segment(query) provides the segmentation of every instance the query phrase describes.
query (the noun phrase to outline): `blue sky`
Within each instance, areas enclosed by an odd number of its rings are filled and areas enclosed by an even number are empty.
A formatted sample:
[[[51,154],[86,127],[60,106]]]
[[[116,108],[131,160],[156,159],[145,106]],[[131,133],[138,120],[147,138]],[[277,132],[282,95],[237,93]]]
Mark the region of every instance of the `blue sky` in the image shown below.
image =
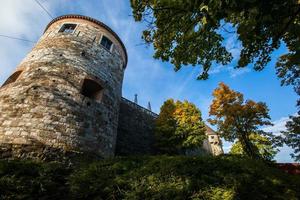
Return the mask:
[[[172,65],[152,58],[153,52],[153,47],[142,45],[141,32],[145,24],[134,22],[128,0],[39,0],[42,4],[54,17],[65,14],[80,14],[89,16],[97,19],[103,22],[112,28],[120,37],[124,43],[128,52],[129,60],[125,74],[123,86],[123,96],[131,100],[137,92],[139,104],[146,107],[149,100],[150,101],[154,112],[159,112],[159,108],[166,99],[171,98],[190,101],[194,103],[201,109],[203,118],[207,120],[209,106],[212,100],[212,92],[221,81],[227,84],[233,89],[243,93],[246,99],[266,102],[270,110],[270,115],[275,126],[264,129],[278,133],[283,129],[288,116],[296,113],[296,95],[291,87],[281,87],[280,82],[276,76],[274,67],[277,57],[287,50],[283,47],[273,53],[272,60],[262,72],[254,72],[251,65],[246,68],[237,70],[234,67],[239,55],[239,51],[241,47],[235,34],[227,34],[224,43],[227,49],[231,51],[234,57],[233,62],[228,66],[214,65],[209,80],[203,81],[197,81],[196,78],[200,71],[200,67],[183,67],[179,72],[174,72]],[[42,10],[34,0],[1,0],[0,15],[1,19],[0,24],[0,34],[27,39],[31,41],[37,41],[44,29],[51,19],[46,12]],[[29,51],[33,48],[34,43],[20,41],[0,37],[0,84],[3,83]],[[280,162],[290,162],[292,161],[289,155],[290,149],[284,146],[276,158]],[[224,142],[224,149],[226,152],[230,148],[231,144]]]

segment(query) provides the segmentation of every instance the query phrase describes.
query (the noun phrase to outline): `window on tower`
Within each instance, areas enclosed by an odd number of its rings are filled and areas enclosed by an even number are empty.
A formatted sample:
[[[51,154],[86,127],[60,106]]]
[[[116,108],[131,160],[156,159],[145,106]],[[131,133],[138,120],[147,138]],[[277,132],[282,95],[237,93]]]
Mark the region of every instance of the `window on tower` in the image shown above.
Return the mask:
[[[73,33],[77,25],[75,24],[71,24],[67,23],[69,24],[63,24],[59,31],[59,32],[66,33]]]
[[[84,95],[84,96],[99,102],[102,100],[103,91],[103,87],[97,83],[97,82],[90,79],[84,79],[81,91],[81,94]]]
[[[2,87],[6,85],[10,84],[16,81],[19,77],[22,72],[23,71],[17,71],[11,75],[4,83],[2,86]]]
[[[107,36],[102,36],[102,38],[100,44],[103,46],[109,51],[111,50],[112,43],[113,42],[106,37]]]

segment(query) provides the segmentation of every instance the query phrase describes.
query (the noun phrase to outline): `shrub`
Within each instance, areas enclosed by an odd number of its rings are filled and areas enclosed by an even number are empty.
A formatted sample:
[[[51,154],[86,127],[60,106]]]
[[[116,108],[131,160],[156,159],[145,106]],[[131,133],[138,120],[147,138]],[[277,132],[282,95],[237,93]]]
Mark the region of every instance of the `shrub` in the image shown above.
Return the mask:
[[[83,163],[79,166],[75,166],[71,169],[61,164],[55,163],[49,163],[45,164],[26,161],[0,161],[0,199],[113,199],[189,199],[223,199],[227,200],[236,199],[297,199],[300,195],[300,177],[287,174],[261,161],[257,161],[237,156],[201,157],[166,156],[153,156],[151,157],[122,157],[104,160],[91,163]]]

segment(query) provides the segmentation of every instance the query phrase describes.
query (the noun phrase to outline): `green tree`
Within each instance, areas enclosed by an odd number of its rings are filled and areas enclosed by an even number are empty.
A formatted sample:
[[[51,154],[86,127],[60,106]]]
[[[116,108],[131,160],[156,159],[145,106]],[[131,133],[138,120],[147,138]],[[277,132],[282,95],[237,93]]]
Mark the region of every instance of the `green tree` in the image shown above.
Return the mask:
[[[281,85],[292,85],[299,96],[300,93],[300,0],[232,0],[228,1],[224,0],[190,0],[186,1],[180,0],[131,0],[131,4],[134,20],[146,22],[147,26],[142,35],[144,41],[149,44],[153,44],[155,52],[154,58],[173,63],[175,71],[180,69],[183,65],[199,65],[202,69],[197,79],[207,79],[209,75],[209,70],[214,62],[223,64],[227,64],[231,62],[233,58],[229,50],[224,47],[224,35],[236,34],[242,46],[238,63],[236,67],[241,68],[253,63],[254,69],[258,71],[262,70],[271,59],[272,52],[284,44],[288,51],[279,57],[275,67],[277,75],[281,80]],[[290,127],[300,127],[300,122],[299,118],[291,117],[291,121],[287,124],[290,131],[294,131],[298,129]],[[299,145],[300,141],[299,137],[294,137],[300,132],[289,132],[292,134],[288,137],[287,144],[293,146],[295,142]],[[300,153],[296,148],[294,153]]]
[[[290,118],[291,120],[287,122],[286,126],[288,130],[283,132],[285,138],[284,139],[286,144],[292,148],[294,149],[294,151],[291,155],[295,160],[296,161],[300,161],[300,113],[299,111],[297,116],[291,116]]]
[[[233,0],[229,1],[215,0],[193,0],[187,1],[177,0],[131,0],[131,4],[133,15],[136,21],[146,21],[147,27],[143,33],[143,39],[148,43],[153,43],[155,51],[154,58],[159,58],[165,61],[170,61],[175,65],[175,69],[179,69],[182,65],[193,64],[191,65],[200,64],[203,68],[203,73],[199,78],[203,79],[207,78],[210,66],[213,61],[220,62],[225,64],[231,61],[232,57],[229,51],[222,44],[223,40],[222,33],[232,34],[237,32],[239,40],[243,43],[240,58],[238,63],[238,67],[244,67],[250,63],[255,62],[254,68],[261,71],[270,60],[270,56],[272,52],[280,47],[281,41],[285,43],[290,51],[286,54],[281,56],[277,64],[279,76],[283,78],[288,77],[293,78],[289,75],[295,75],[299,79],[299,71],[300,53],[299,48],[300,40],[299,36],[300,26],[300,5],[298,0],[275,0],[271,1],[251,0]],[[229,31],[227,27],[231,27]]]
[[[183,153],[187,150],[202,147],[202,141],[206,138],[205,131],[206,131],[204,123],[202,120],[200,110],[193,104],[187,101],[182,102],[177,100],[175,103],[173,99],[169,99],[162,105],[160,113],[156,121],[156,127],[155,132],[157,148],[161,153],[174,154]]]
[[[273,147],[273,146],[270,140],[266,137],[260,135],[256,133],[252,133],[249,135],[249,139],[250,141],[258,150],[260,157],[264,159],[265,160],[272,160],[276,154],[277,152]],[[230,151],[231,154],[240,154],[242,155],[246,153],[243,150],[242,145],[240,141],[236,141],[231,148]]]
[[[267,125],[271,125],[270,118],[266,104],[261,102],[257,103],[251,100],[244,101],[243,94],[230,89],[228,86],[223,83],[220,83],[218,88],[215,89],[213,93],[214,98],[212,104],[211,104],[209,113],[213,118],[209,119],[209,121],[212,125],[216,125],[219,133],[221,137],[228,141],[233,142],[237,139],[240,143],[245,154],[252,158],[261,158],[258,147],[251,141],[250,137],[251,133],[255,132],[260,135],[269,136],[273,141],[272,135],[265,132],[259,129],[260,126]]]

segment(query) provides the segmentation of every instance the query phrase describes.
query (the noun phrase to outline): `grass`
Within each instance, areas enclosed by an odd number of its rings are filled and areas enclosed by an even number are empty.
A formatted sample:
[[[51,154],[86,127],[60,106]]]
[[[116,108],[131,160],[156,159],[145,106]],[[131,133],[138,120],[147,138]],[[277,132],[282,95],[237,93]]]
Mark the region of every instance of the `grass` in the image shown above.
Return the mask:
[[[59,163],[40,163],[29,161],[0,161],[0,199],[128,199],[132,200],[137,199],[216,199],[300,199],[300,176],[293,176],[285,173],[275,168],[270,164],[235,156],[203,157],[159,156],[148,156],[146,157],[122,157],[89,163],[82,163],[79,165],[70,167]]]

